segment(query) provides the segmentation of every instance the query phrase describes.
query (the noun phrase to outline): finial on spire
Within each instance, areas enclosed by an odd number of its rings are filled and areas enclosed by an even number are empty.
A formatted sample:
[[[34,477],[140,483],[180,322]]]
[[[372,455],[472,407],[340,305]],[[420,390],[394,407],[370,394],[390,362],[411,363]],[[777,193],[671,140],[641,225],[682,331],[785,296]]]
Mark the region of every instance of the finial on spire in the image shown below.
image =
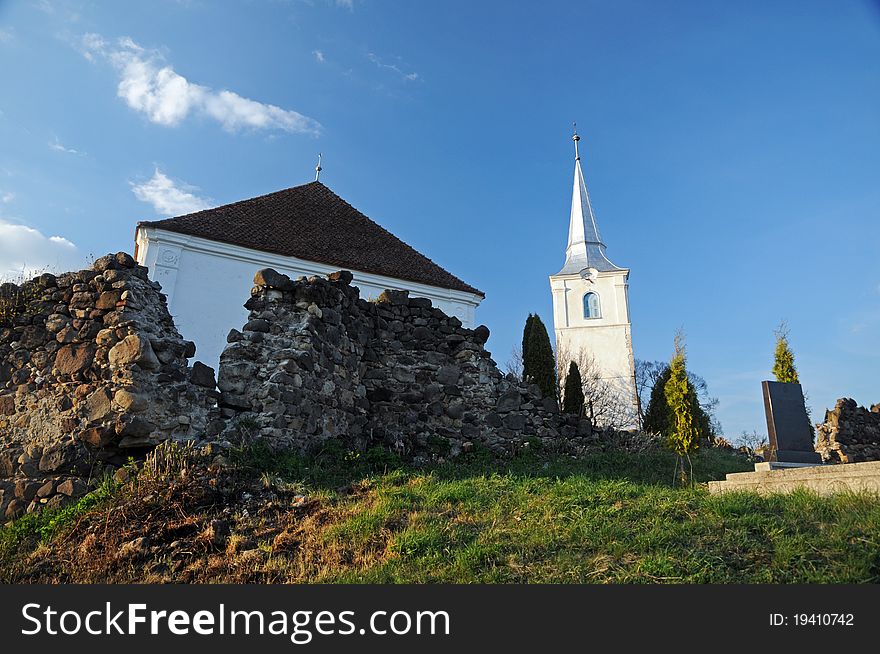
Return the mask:
[[[576,122],[573,122],[573,129],[574,133],[572,139],[574,142],[575,147],[576,161],[579,161],[580,159],[578,147],[578,143],[580,139],[579,135],[577,133]]]
[[[316,173],[315,180],[315,181],[319,181],[320,174],[322,170],[321,162],[322,160],[322,155],[323,154],[319,153],[318,158],[318,162],[315,168]]]

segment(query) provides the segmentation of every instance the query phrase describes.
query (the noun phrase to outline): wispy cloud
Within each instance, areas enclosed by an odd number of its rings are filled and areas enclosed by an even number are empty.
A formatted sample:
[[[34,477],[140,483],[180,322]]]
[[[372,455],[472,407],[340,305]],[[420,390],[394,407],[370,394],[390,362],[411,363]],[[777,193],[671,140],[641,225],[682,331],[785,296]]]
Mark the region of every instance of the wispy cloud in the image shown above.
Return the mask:
[[[38,230],[23,224],[15,223],[0,217],[0,278],[13,279],[22,275],[26,277],[46,269],[58,272],[79,268],[83,262],[83,257],[74,243],[61,236],[47,236]]]
[[[9,28],[0,28],[0,43],[9,43],[13,41],[15,37],[13,29]]]
[[[145,49],[126,36],[111,42],[96,34],[86,34],[82,40],[82,53],[88,60],[107,59],[121,76],[116,93],[129,107],[146,115],[151,122],[166,126],[177,126],[191,114],[200,115],[217,121],[229,132],[251,129],[281,130],[285,132],[318,135],[321,131],[320,123],[295,111],[245,98],[229,90],[217,91],[206,86],[194,83],[177,73],[158,51]]]
[[[352,11],[354,7],[354,0],[335,0],[335,3],[337,6],[344,7]]]
[[[152,205],[158,214],[165,216],[176,216],[189,214],[212,206],[210,200],[200,197],[193,192],[199,189],[180,182],[176,182],[163,173],[160,169],[156,168],[153,177],[149,180],[141,184],[132,184],[132,191],[137,198]]]
[[[75,149],[64,146],[56,136],[54,140],[49,142],[48,145],[52,150],[68,154],[78,155],[82,153]]]
[[[16,195],[12,192],[3,192],[1,197],[0,195],[0,199],[5,205],[13,201]]]
[[[323,63],[326,61],[324,53],[320,50],[315,49],[312,53],[318,63]]]
[[[398,74],[403,79],[407,81],[415,81],[421,78],[417,72],[407,72],[396,64],[386,62],[382,60],[374,53],[371,52],[367,54],[368,59],[381,69],[388,69]]]

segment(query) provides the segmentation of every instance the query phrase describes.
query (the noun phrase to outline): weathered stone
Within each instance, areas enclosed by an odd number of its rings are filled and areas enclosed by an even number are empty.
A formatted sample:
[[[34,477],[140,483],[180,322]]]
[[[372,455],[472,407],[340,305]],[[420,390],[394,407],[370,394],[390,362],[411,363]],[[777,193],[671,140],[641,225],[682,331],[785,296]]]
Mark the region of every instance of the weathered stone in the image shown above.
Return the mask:
[[[419,308],[430,309],[432,306],[432,301],[428,298],[409,298],[408,303],[409,308]]]
[[[55,489],[56,483],[53,479],[40,486],[36,493],[37,498],[43,498],[51,496],[55,493]]]
[[[131,269],[136,267],[137,265],[133,257],[125,252],[118,252],[113,256],[117,265],[122,268]]]
[[[338,271],[331,273],[327,276],[328,280],[332,282],[337,282],[341,283],[345,285],[350,285],[353,280],[353,275],[351,272],[342,270],[344,271]]]
[[[243,327],[243,331],[254,332],[258,332],[265,333],[270,331],[270,325],[268,321],[263,319],[255,319],[247,322]]]
[[[113,397],[113,401],[119,409],[124,412],[141,412],[147,409],[149,402],[145,394],[133,392],[125,387],[116,391]]]
[[[490,335],[490,331],[488,327],[484,325],[481,325],[474,329],[474,339],[477,343],[484,344],[488,341]]]
[[[85,417],[90,422],[95,422],[102,421],[108,414],[112,413],[112,398],[108,390],[104,388],[100,388],[88,396],[84,404]]]
[[[258,270],[253,279],[255,286],[272,288],[282,290],[292,290],[294,285],[292,281],[289,277],[269,268]]]
[[[132,439],[138,439],[146,437],[156,429],[156,425],[145,418],[137,415],[126,415],[119,419],[116,424],[116,433],[124,438],[129,438],[125,446],[132,447]],[[120,446],[123,446],[120,441]]]
[[[415,382],[415,375],[413,371],[399,366],[395,367],[392,373],[393,378],[401,382],[407,383],[411,383]]]
[[[447,406],[446,411],[447,415],[451,418],[456,420],[461,418],[464,412],[464,405],[460,402],[453,402]]]
[[[94,359],[95,347],[92,343],[82,343],[66,345],[58,350],[55,359],[55,368],[59,374],[66,375],[72,375],[84,371],[90,367]]]
[[[433,332],[426,327],[422,326],[417,326],[413,331],[413,337],[417,340],[423,341],[430,340],[433,336]]]
[[[503,413],[519,409],[521,402],[521,396],[518,390],[511,390],[500,396],[496,404],[496,411]]]
[[[27,504],[31,502],[42,484],[28,480],[16,480],[14,488],[14,496],[25,504]]]
[[[6,520],[12,520],[24,515],[26,508],[26,504],[20,500],[16,499],[12,499],[7,506],[4,516]]]
[[[216,383],[213,368],[210,367],[196,360],[193,364],[190,376],[190,381],[195,384],[202,387],[213,389],[216,387]]]
[[[394,306],[406,305],[408,302],[409,291],[403,290],[396,290],[386,289],[381,293],[377,299],[377,302],[382,303],[388,303]]]
[[[101,448],[113,442],[117,436],[114,428],[103,426],[93,427],[83,430],[78,436],[80,440],[96,448]]]
[[[444,366],[439,368],[436,375],[436,382],[442,385],[454,385],[458,383],[461,372],[459,366]]]
[[[108,360],[112,368],[121,368],[135,364],[146,370],[155,370],[159,368],[160,363],[151,346],[149,339],[136,334],[130,334],[123,339],[109,350]]]
[[[43,452],[39,462],[39,470],[43,472],[56,472],[70,469],[73,465],[76,459],[76,453],[73,448],[61,445],[55,445]]]
[[[510,413],[503,420],[504,427],[516,431],[522,431],[526,424],[526,416],[522,414],[516,414]]]
[[[15,403],[15,397],[12,395],[0,395],[0,415],[10,416],[14,414],[16,410]]]
[[[58,493],[74,498],[82,497],[88,490],[87,485],[79,479],[74,478],[70,478],[60,483],[59,483],[56,489]]]
[[[112,310],[116,308],[116,305],[120,300],[123,291],[116,289],[113,290],[105,291],[99,296],[95,302],[95,308],[103,310]]]

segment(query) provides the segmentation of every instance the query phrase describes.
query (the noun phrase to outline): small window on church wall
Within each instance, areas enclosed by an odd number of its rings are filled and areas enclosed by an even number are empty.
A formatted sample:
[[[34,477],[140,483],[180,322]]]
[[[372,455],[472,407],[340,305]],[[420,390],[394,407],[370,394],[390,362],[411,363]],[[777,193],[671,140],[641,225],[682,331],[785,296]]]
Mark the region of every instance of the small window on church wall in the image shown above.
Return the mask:
[[[601,317],[599,301],[599,298],[597,294],[593,292],[589,292],[584,295],[583,302],[584,318],[589,319]]]

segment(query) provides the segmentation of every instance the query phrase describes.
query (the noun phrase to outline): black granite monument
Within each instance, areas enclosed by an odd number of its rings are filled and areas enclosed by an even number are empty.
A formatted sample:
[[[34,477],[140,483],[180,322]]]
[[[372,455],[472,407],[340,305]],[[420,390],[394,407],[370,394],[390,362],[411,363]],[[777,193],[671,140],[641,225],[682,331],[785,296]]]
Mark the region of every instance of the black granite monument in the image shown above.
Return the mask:
[[[801,385],[796,383],[785,383],[763,380],[762,385],[770,446],[772,450],[770,462],[809,464],[821,464],[821,456],[814,451],[813,434],[805,406]]]

